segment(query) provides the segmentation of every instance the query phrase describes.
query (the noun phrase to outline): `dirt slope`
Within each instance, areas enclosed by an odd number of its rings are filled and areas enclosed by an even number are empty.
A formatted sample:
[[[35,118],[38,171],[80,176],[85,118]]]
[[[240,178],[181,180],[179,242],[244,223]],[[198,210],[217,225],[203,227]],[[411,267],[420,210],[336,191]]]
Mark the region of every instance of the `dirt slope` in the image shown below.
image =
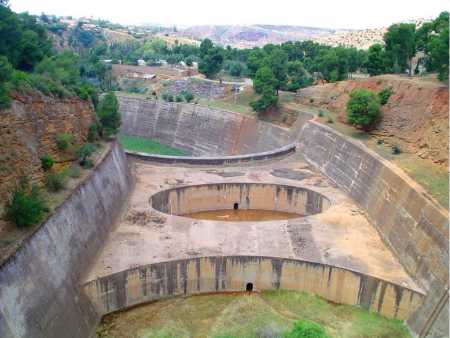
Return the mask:
[[[30,93],[26,94],[14,94],[11,108],[0,111],[0,201],[4,201],[8,192],[20,176],[27,176],[36,182],[41,180],[43,176],[40,159],[45,154],[49,154],[59,163],[70,160],[56,148],[56,136],[61,133],[69,133],[73,135],[75,142],[80,143],[86,140],[89,125],[93,122],[94,111],[90,103],[77,98],[71,98],[63,99],[51,97],[47,97],[37,93]]]
[[[429,79],[410,78],[396,75],[384,75],[366,79],[345,81],[314,86],[300,90],[299,99],[303,104],[326,108],[337,113],[341,121],[345,122],[346,106],[350,92],[356,88],[367,88],[377,92],[388,87],[392,88],[393,93],[386,105],[382,107],[383,119],[372,133],[375,137],[380,138],[391,144],[397,144],[406,152],[416,154],[422,158],[443,166],[448,166],[448,137],[449,89],[445,85]]]

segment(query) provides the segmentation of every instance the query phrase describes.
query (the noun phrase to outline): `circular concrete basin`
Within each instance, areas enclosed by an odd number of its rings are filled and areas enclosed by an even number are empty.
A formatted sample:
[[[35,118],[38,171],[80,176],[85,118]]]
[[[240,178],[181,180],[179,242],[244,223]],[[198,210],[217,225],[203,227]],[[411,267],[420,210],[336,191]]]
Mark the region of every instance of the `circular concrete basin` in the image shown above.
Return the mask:
[[[296,218],[316,214],[326,210],[330,205],[328,198],[313,190],[293,186],[257,183],[218,183],[188,186],[170,189],[158,192],[150,198],[150,204],[156,210],[166,214],[201,219],[221,221],[263,221]]]

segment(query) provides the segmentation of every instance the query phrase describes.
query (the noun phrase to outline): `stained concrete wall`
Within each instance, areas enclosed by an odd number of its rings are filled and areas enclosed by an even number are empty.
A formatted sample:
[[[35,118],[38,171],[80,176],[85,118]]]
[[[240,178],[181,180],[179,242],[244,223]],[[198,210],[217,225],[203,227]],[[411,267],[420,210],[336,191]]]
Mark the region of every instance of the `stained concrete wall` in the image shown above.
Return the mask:
[[[35,338],[88,337],[96,327],[99,317],[95,309],[80,289],[79,282],[91,259],[98,250],[125,201],[130,185],[130,176],[124,153],[117,144],[113,144],[111,149],[102,161],[80,185],[75,189],[67,200],[60,206],[16,253],[0,267],[0,337],[5,338]]]
[[[89,282],[85,286],[85,292],[93,302],[98,312],[104,314],[127,308],[134,305],[174,295],[190,295],[208,292],[233,291],[245,291],[247,283],[253,283],[253,287],[258,290],[279,289],[304,291],[316,294],[336,303],[358,305],[389,317],[404,319],[421,303],[422,296],[406,288],[340,268],[297,260],[267,257],[236,256],[228,257],[218,257],[194,258],[153,264],[120,272]]]
[[[239,155],[215,156],[177,156],[153,154],[125,150],[128,157],[140,160],[163,163],[170,164],[181,164],[204,165],[223,165],[236,164],[245,162],[265,160],[279,158],[294,153],[296,150],[296,142],[271,151]]]
[[[330,205],[329,200],[318,192],[303,188],[283,185],[252,183],[223,183],[219,184],[208,184],[182,187],[162,191],[157,193],[151,197],[150,202],[153,208],[162,212],[175,215],[179,215],[203,211],[226,209],[233,209],[234,203],[238,203],[240,209],[256,209],[281,211],[306,215],[315,214],[326,210]]]
[[[448,297],[449,245],[448,214],[424,192],[422,188],[397,168],[363,145],[345,137],[328,127],[314,122],[307,122],[301,133],[299,143],[299,151],[328,177],[364,207],[384,240],[400,261],[410,275],[418,281],[427,292],[427,296],[424,302],[407,322],[411,330],[418,335],[432,337],[449,337],[449,324],[448,307],[439,307]]]
[[[119,104],[122,120],[121,132],[125,134],[154,138],[165,144],[185,150],[187,155],[204,156],[249,154],[270,151],[287,145],[293,142],[304,119],[300,119],[292,130],[286,129],[240,114],[187,103],[171,103],[134,97],[118,96]]]

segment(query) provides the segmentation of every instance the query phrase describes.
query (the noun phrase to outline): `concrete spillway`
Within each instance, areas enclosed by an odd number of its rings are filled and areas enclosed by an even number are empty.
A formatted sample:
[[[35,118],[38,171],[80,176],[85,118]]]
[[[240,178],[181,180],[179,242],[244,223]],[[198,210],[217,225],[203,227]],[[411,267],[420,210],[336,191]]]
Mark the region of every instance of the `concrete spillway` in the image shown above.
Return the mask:
[[[293,128],[289,129],[279,127],[272,124],[263,122],[251,117],[222,110],[214,109],[194,104],[173,103],[132,97],[118,96],[123,123],[120,131],[125,134],[141,136],[156,139],[162,143],[182,149],[189,155],[199,157],[223,156],[252,154],[276,150],[294,142],[304,122],[310,117],[306,116],[299,119]]]
[[[392,165],[359,144],[322,125],[301,120],[290,130],[266,124],[241,115],[192,105],[173,104],[130,98],[120,98],[123,121],[122,132],[155,138],[167,144],[185,149],[193,156],[222,156],[270,151],[294,142],[300,151],[283,160],[225,169],[221,166],[202,167],[164,166],[154,163],[133,163],[115,143],[92,173],[0,269],[0,337],[87,337],[93,333],[101,315],[165,296],[244,289],[249,282],[259,289],[292,289],[316,293],[334,302],[357,305],[390,317],[405,319],[416,336],[445,337],[448,325],[448,216],[417,185]],[[304,218],[251,223],[247,225],[190,219],[178,216],[186,212],[235,205],[257,208],[290,211],[305,214]],[[137,184],[133,187],[129,168],[131,164]],[[128,198],[127,210],[117,216]],[[216,194],[218,186],[228,193]]]

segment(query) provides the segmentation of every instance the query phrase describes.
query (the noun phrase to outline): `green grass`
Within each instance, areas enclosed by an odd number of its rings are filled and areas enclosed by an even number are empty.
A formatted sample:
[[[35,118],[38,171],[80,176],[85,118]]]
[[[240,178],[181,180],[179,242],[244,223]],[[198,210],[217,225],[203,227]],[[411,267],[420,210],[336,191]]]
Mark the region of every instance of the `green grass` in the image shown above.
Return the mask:
[[[178,156],[182,156],[186,154],[183,150],[162,144],[155,140],[148,138],[137,136],[123,135],[119,135],[119,141],[124,148],[131,151],[148,153],[153,154],[167,155]]]
[[[312,321],[324,327],[329,337],[338,338],[406,338],[411,337],[402,321],[388,319],[354,306],[332,304],[319,297],[301,292],[287,291],[265,291],[260,294],[247,295],[243,294],[229,294],[207,295],[184,298],[180,297],[168,299],[145,305],[123,312],[106,316],[102,321],[97,331],[98,337],[120,338],[125,337],[230,337],[249,338],[265,336],[281,337],[283,333],[292,328],[293,323],[300,319]]]
[[[391,153],[391,147],[383,144],[379,145],[374,142],[369,142],[368,146],[374,150],[383,157],[389,160],[401,168],[413,179],[418,183],[445,208],[448,209],[449,201],[449,175],[447,169],[429,162],[411,154],[403,153],[395,155]]]

